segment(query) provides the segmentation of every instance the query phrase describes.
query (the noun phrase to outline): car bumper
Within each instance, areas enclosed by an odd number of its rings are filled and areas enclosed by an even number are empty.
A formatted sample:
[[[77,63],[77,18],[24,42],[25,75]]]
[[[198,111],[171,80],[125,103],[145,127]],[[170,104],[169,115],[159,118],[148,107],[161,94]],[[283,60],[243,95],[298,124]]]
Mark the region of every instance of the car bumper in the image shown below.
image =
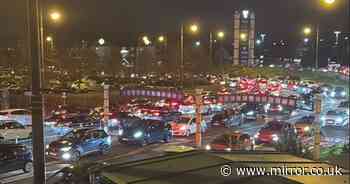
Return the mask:
[[[128,144],[140,144],[142,141],[142,139],[138,139],[132,138],[123,137],[119,139],[120,144],[121,143]]]
[[[186,131],[172,131],[172,135],[175,136],[186,136]]]

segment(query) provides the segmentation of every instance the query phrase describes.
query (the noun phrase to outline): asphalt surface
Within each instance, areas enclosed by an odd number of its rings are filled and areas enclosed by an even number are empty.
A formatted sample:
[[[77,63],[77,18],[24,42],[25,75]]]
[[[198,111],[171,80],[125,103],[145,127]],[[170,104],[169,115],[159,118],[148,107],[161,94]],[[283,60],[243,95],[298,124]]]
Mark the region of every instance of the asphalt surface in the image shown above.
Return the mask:
[[[174,145],[195,146],[194,140],[194,136],[190,136],[188,137],[176,137],[169,143],[156,143],[142,147],[134,145],[127,145],[121,144],[117,141],[117,137],[113,137],[113,146],[111,152],[105,155],[93,154],[82,158],[80,162],[109,162],[114,162],[122,159],[127,161],[143,159],[164,154],[164,149],[170,145]],[[2,184],[6,183],[17,184],[25,184],[32,183],[32,173],[24,173],[21,171],[15,171],[4,174],[0,174],[0,183]],[[349,130],[342,128],[326,127],[321,129],[324,132],[325,136],[337,141],[344,142],[349,138]],[[239,130],[252,136],[267,122],[261,121],[252,121],[233,128],[233,130]],[[207,132],[203,134],[202,141],[202,146],[210,142],[218,136],[227,131],[232,131],[232,129],[221,127],[211,127]],[[53,160],[48,159],[46,163],[46,173],[48,177],[62,168],[70,165],[70,163],[65,163],[61,161]],[[310,113],[306,111],[298,111],[297,115],[293,117],[289,117],[287,121],[293,122],[299,118]],[[333,107],[338,101],[326,101],[323,105],[325,111]],[[273,150],[273,148],[261,146],[259,149]]]

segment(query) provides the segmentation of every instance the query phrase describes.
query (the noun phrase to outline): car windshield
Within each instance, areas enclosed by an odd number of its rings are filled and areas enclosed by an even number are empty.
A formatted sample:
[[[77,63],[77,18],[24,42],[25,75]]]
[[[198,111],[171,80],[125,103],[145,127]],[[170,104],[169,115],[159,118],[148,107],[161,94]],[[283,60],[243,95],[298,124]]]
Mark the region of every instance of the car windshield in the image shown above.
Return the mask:
[[[74,139],[72,140],[76,139],[80,139],[83,138],[85,134],[85,130],[74,130],[72,131],[71,131],[62,137],[64,139]]]
[[[328,110],[327,115],[341,115],[341,112],[335,111],[329,111]]]
[[[179,124],[187,124],[190,120],[190,118],[186,117],[182,117],[176,122]]]

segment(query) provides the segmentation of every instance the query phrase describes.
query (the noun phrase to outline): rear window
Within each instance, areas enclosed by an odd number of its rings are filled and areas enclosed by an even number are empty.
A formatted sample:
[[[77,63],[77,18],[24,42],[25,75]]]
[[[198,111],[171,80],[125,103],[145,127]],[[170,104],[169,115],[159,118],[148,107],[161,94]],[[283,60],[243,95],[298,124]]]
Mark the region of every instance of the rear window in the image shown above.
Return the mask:
[[[3,115],[8,115],[8,112],[0,112],[0,115],[5,116]]]
[[[328,110],[327,115],[338,115],[339,113],[335,111],[329,111]]]

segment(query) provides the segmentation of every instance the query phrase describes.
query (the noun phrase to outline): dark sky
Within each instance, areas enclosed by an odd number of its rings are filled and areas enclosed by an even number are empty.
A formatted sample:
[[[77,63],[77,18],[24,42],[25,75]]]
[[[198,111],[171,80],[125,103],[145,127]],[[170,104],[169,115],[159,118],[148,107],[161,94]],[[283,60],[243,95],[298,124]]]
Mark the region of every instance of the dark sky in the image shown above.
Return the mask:
[[[217,27],[223,28],[228,31],[232,31],[232,16],[234,11],[243,8],[250,8],[256,12],[257,20],[257,32],[266,32],[275,39],[290,39],[299,35],[302,24],[309,23],[316,14],[314,12],[315,8],[319,8],[318,4],[319,0],[171,0],[70,0],[48,0],[49,4],[49,9],[58,9],[64,13],[64,20],[58,25],[49,25],[49,29],[61,36],[61,39],[69,40],[74,42],[83,39],[90,40],[102,36],[115,42],[126,41],[137,33],[144,32],[149,32],[153,33],[162,32],[176,32],[181,21],[199,20],[202,28],[208,30]],[[0,40],[4,40],[23,37],[24,33],[25,7],[25,0],[1,0],[0,5]],[[342,30],[349,29],[346,25],[349,20],[345,2],[350,0],[337,0],[340,1],[332,10],[323,11],[322,26],[322,31],[338,29]]]

